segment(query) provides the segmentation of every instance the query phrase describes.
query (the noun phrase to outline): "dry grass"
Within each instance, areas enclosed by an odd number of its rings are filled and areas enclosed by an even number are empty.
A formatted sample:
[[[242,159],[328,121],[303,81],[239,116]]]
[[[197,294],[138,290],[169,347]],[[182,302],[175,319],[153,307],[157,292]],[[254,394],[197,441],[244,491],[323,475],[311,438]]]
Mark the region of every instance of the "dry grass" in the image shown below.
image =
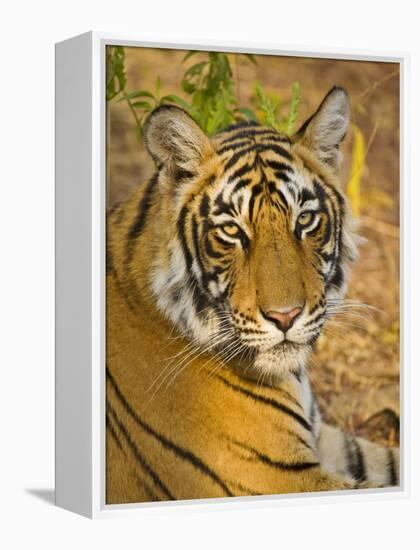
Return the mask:
[[[350,431],[387,444],[396,444],[398,440],[399,392],[399,89],[398,66],[388,63],[361,62],[260,56],[257,68],[239,57],[233,59],[233,67],[238,77],[237,88],[242,104],[247,106],[255,80],[261,81],[266,89],[278,93],[286,102],[290,97],[291,82],[300,81],[302,93],[298,124],[311,114],[330,87],[337,84],[347,87],[353,105],[353,121],[362,131],[368,149],[361,179],[360,234],[366,239],[351,278],[348,298],[372,305],[366,319],[347,317],[330,323],[325,334],[319,341],[310,372],[325,418],[330,422],[344,427]],[[125,103],[111,103],[110,110],[108,180],[108,199],[111,204],[126,197],[137,184],[150,176],[154,167],[140,142],[136,139],[133,121]],[[184,68],[181,64],[182,52],[159,50],[132,49],[127,49],[128,91],[143,88],[153,88],[157,75],[161,76],[163,93],[179,93],[179,84]],[[352,140],[350,135],[344,145],[343,182],[347,181],[350,173]]]

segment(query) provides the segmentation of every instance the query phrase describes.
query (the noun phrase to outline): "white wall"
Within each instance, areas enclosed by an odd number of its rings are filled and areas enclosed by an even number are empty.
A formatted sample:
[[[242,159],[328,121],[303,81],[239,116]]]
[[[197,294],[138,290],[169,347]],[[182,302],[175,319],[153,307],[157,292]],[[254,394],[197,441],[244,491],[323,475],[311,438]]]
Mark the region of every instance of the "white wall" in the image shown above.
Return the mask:
[[[413,1],[388,2],[303,0],[273,1],[177,0],[149,2],[120,0],[16,1],[2,4],[1,17],[0,84],[0,159],[0,310],[1,316],[0,401],[1,437],[0,468],[2,521],[0,545],[5,548],[155,548],[254,548],[279,547],[336,549],[380,547],[384,549],[399,547],[409,549],[418,547],[419,474],[414,470],[412,496],[409,500],[353,503],[310,505],[302,503],[275,508],[187,513],[167,512],[136,519],[118,519],[93,523],[51,506],[28,491],[53,488],[53,172],[54,42],[88,30],[104,30],[118,34],[165,41],[176,39],[187,41],[230,40],[276,43],[280,46],[359,48],[391,53],[412,52],[412,87],[410,111],[414,126],[420,127],[418,103],[413,100],[420,97],[420,66],[418,19]],[[411,384],[414,388],[411,424],[418,429],[413,434],[413,465],[420,464],[418,428],[419,410],[419,354],[413,349]],[[418,155],[419,131],[413,130],[412,135],[412,211],[420,203]],[[418,333],[419,315],[413,305],[413,331]],[[419,225],[417,221],[411,231],[418,249]],[[413,281],[420,281],[417,254]],[[410,302],[420,304],[419,293],[416,289]]]

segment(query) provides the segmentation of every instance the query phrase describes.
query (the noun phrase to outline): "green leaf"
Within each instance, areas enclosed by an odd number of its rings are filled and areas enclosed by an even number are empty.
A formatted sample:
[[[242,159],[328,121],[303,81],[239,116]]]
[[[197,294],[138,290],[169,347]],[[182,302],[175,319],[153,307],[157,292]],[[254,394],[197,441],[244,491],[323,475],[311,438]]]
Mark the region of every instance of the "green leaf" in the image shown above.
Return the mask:
[[[206,61],[202,61],[204,62],[200,62],[193,65],[187,69],[184,75],[184,79],[192,77],[200,74],[204,68],[209,63]]]
[[[296,122],[298,114],[299,103],[300,99],[300,86],[299,82],[294,82],[292,86],[292,95],[290,108],[288,116],[286,120],[286,131],[287,135],[292,135]]]
[[[255,113],[252,109],[245,107],[240,107],[242,108],[238,108],[237,111],[238,112],[242,114],[249,120],[256,122],[258,122],[258,119]]]
[[[145,109],[149,111],[153,108],[152,107],[148,102],[142,101],[138,101],[140,102],[135,102],[131,104],[133,108],[134,107],[137,108],[141,108]]]
[[[148,97],[154,99],[155,99],[155,96],[150,92],[146,90],[138,90],[140,91],[135,91],[128,94],[125,94],[124,97],[118,100],[119,102],[123,101],[127,99],[132,99],[140,97]]]
[[[257,60],[254,54],[243,54],[245,57],[255,65],[258,65]]]
[[[257,83],[255,88],[255,92],[257,101],[257,107],[261,110],[263,114],[263,118],[262,122],[267,125],[279,131],[279,124],[276,119],[275,110],[276,112],[276,106],[270,98],[266,94],[263,89],[261,84]]]
[[[185,73],[181,84],[183,89],[187,94],[192,95],[198,88],[199,83],[204,69],[208,64],[207,60],[203,62],[197,63],[188,68]]]
[[[140,124],[136,126],[136,136],[139,141],[142,141],[143,133],[143,126],[144,125]]]
[[[190,95],[194,93],[196,90],[197,89],[195,85],[192,84],[185,80],[183,80],[182,83],[182,88],[186,93]]]
[[[107,81],[106,86],[106,98],[108,101],[112,99],[125,89],[126,79],[124,65],[125,52],[123,47],[113,47],[109,46],[106,50],[106,77]]]
[[[281,117],[280,99],[274,94],[266,92],[261,84],[257,83],[252,100],[255,109],[239,106],[230,60],[231,56],[221,52],[209,52],[189,51],[184,53],[183,62],[187,61],[198,52],[203,60],[193,64],[186,69],[180,83],[182,89],[187,95],[186,99],[174,94],[161,95],[162,89],[160,75],[157,76],[154,93],[148,90],[139,90],[125,94],[126,79],[124,68],[124,47],[114,47],[107,56],[107,99],[123,93],[117,100],[121,101],[126,100],[136,121],[136,130],[139,137],[142,133],[144,121],[150,112],[158,105],[171,103],[179,106],[189,113],[204,131],[211,135],[221,130],[239,119],[261,122],[279,131],[292,132],[296,122],[299,103],[299,83],[293,84],[288,115]],[[258,63],[254,54],[238,54],[246,57],[254,66]],[[108,79],[108,66],[111,67]]]
[[[200,52],[196,51],[189,51],[184,57],[182,60],[182,62],[184,62],[194,55]]]
[[[166,102],[166,101],[174,103],[185,109],[186,111],[190,111],[191,107],[192,106],[185,101],[185,100],[178,96],[173,94],[171,94],[163,97],[162,96],[161,102]]]

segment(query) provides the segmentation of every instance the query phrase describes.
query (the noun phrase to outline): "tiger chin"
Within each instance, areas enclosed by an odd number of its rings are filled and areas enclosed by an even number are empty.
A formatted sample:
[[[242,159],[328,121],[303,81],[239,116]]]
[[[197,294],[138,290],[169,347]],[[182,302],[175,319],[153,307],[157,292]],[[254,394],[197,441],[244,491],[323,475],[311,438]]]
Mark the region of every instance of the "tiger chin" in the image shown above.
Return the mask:
[[[349,127],[350,105],[344,88],[333,87],[318,108],[293,137],[286,137],[275,130],[250,123],[235,125],[209,139],[186,112],[174,106],[161,106],[150,115],[145,128],[145,144],[157,167],[156,174],[131,197],[113,208],[108,217],[107,249],[107,503],[114,503],[329,490],[371,486],[386,486],[399,484],[399,458],[397,449],[385,449],[323,424],[304,367],[324,324],[345,294],[348,272],[358,253],[350,211],[339,183],[340,145]]]

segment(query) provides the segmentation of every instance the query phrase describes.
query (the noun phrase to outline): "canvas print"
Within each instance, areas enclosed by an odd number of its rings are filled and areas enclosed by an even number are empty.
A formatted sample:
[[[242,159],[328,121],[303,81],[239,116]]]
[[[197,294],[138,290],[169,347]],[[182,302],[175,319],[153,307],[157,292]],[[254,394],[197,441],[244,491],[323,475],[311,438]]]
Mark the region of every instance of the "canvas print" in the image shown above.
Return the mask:
[[[399,486],[399,65],[395,63],[116,46],[106,47],[107,168],[106,405],[106,504],[116,504],[383,488]]]

